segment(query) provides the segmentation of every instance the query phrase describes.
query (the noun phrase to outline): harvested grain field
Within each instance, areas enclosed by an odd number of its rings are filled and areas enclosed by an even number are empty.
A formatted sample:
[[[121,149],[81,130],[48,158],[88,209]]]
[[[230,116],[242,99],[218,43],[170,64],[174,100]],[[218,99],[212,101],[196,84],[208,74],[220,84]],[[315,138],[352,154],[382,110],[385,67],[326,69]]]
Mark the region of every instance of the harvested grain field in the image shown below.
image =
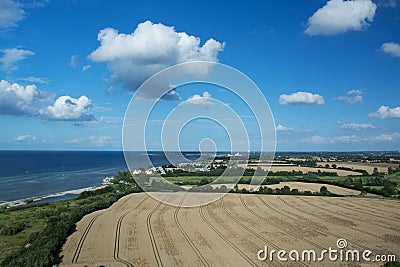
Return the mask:
[[[360,195],[361,192],[357,190],[345,188],[343,187],[332,185],[321,183],[316,183],[294,182],[280,182],[279,184],[265,185],[261,185],[265,188],[270,188],[272,189],[281,188],[285,186],[289,186],[291,190],[292,189],[297,189],[300,191],[304,191],[319,192],[322,186],[326,186],[328,190],[332,193],[345,196],[355,196]],[[258,191],[260,186],[255,185],[241,184],[237,184],[238,191],[239,190],[245,189],[249,192]],[[225,186],[228,188],[234,188],[235,184],[214,184],[210,185],[214,188],[217,188],[221,186]],[[194,186],[180,186],[186,190],[188,190]],[[365,196],[378,196],[373,194],[369,193]]]
[[[288,186],[292,189],[297,189],[300,191],[304,191],[319,192],[322,186],[326,186],[329,191],[335,194],[347,196],[355,195],[359,195],[360,191],[352,189],[345,188],[333,185],[325,184],[314,183],[294,182],[282,182],[278,184],[263,186],[266,187],[274,189],[277,188],[281,188],[284,186]],[[375,196],[377,195],[371,194],[366,194],[369,196]]]
[[[371,259],[376,255],[394,255],[400,259],[400,202],[362,198],[337,198],[236,194],[229,194],[217,201],[204,206],[193,208],[184,208],[162,204],[143,193],[126,196],[121,199],[110,208],[87,215],[77,225],[77,230],[68,238],[61,251],[62,266],[225,266],[359,266],[360,263],[350,262],[328,261],[327,254],[323,262],[281,262],[274,256],[273,262],[257,260],[257,253],[266,246],[270,250],[298,250],[301,256],[302,250],[315,250],[318,256],[323,249],[337,249],[337,239],[344,238],[347,242],[347,249],[363,251],[368,249],[372,251]],[[375,262],[361,262],[362,266],[380,266]],[[176,196],[184,194],[177,192]]]
[[[331,167],[334,163],[335,164],[339,167],[343,167],[348,168],[365,170],[366,171],[370,174],[372,174],[374,170],[374,168],[377,168],[379,172],[388,173],[388,168],[390,167],[394,169],[396,169],[400,165],[396,163],[378,163],[358,162],[328,162],[325,164],[330,164]]]
[[[307,167],[292,165],[275,165],[277,166],[272,165],[269,171],[275,172],[282,171],[290,172],[295,171],[301,171],[304,173],[321,171],[322,172],[335,172],[340,176],[347,176],[352,175],[361,176],[362,174],[363,173],[347,170],[334,169],[322,168]],[[245,168],[253,168],[253,169],[257,168],[257,165],[253,165],[239,164],[240,167]],[[261,165],[260,167],[266,170],[268,169],[268,166],[263,166]],[[386,170],[387,172],[387,167]]]

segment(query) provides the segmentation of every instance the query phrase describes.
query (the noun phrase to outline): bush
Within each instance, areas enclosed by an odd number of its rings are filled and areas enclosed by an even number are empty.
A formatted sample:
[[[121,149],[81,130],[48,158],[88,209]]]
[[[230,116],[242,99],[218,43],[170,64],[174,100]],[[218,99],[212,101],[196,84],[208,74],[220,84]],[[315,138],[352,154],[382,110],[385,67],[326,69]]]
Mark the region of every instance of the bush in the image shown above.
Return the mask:
[[[6,236],[10,236],[15,235],[22,231],[26,228],[26,223],[24,222],[16,222],[18,223],[14,223],[11,225],[7,226],[0,231],[0,234]]]

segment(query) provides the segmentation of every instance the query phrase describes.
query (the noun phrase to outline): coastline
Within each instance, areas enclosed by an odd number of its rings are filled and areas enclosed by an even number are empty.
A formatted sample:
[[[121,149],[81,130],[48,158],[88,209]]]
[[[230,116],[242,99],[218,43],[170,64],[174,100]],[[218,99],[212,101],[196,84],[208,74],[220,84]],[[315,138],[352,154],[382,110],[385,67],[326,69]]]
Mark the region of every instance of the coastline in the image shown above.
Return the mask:
[[[37,196],[23,199],[16,200],[3,202],[0,202],[0,207],[2,207],[6,206],[6,208],[16,207],[39,202],[46,199],[64,196],[69,194],[78,196],[81,193],[85,191],[92,191],[106,187],[108,185],[96,185],[98,186],[94,186],[82,188],[71,190],[53,193],[41,196]]]

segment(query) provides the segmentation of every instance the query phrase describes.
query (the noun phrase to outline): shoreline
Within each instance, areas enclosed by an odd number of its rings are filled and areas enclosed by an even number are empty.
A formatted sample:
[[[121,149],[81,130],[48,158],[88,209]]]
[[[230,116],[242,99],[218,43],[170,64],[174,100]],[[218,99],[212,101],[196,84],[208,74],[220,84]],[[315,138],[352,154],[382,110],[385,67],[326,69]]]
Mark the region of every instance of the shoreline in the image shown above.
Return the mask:
[[[88,187],[58,192],[49,194],[41,196],[36,196],[23,199],[21,199],[10,201],[0,201],[0,207],[2,207],[6,206],[6,208],[16,207],[39,202],[40,201],[45,199],[63,196],[69,194],[75,195],[77,196],[81,193],[85,191],[92,191],[106,187],[108,185],[97,185],[95,186]]]

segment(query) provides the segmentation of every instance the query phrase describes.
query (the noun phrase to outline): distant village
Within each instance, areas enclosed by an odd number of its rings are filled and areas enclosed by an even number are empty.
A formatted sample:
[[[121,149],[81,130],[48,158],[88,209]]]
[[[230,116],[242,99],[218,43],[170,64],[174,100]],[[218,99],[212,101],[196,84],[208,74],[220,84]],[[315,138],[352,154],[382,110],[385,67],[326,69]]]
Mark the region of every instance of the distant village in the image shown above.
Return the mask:
[[[227,165],[224,160],[214,160],[213,163],[205,162],[189,162],[179,163],[175,166],[171,165],[167,165],[155,167],[154,166],[150,168],[146,169],[142,168],[132,170],[131,173],[133,175],[142,175],[140,174],[149,175],[164,175],[168,173],[172,173],[178,171],[202,172],[209,172],[213,168],[226,167]],[[102,181],[102,185],[108,185],[114,183],[114,177],[105,177]],[[126,184],[130,184],[124,180],[120,180],[119,183]]]

